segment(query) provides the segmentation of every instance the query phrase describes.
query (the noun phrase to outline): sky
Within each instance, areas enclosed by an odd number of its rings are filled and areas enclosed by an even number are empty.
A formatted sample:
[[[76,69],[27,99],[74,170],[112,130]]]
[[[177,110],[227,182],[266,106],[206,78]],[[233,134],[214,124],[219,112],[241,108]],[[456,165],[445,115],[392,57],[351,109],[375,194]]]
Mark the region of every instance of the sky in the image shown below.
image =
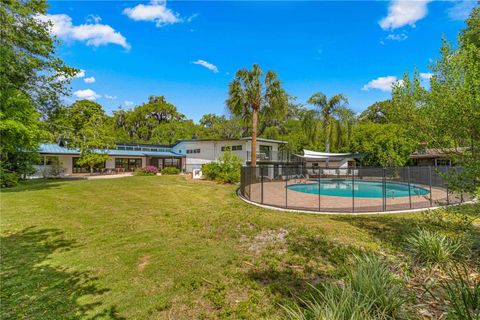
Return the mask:
[[[180,112],[197,121],[206,113],[226,114],[225,100],[228,93],[228,86],[238,69],[250,67],[257,62],[264,71],[272,70],[277,73],[286,91],[303,105],[314,92],[322,92],[328,96],[343,92],[349,99],[350,108],[359,113],[373,103],[390,97],[391,84],[401,78],[404,72],[419,71],[426,84],[431,73],[429,66],[438,55],[442,36],[456,43],[457,33],[465,26],[464,20],[475,5],[476,1],[412,1],[394,0],[390,1],[261,1],[213,1],[209,2],[193,1],[51,1],[47,15],[38,18],[54,22],[51,32],[62,42],[57,51],[66,64],[81,70],[71,82],[72,96],[66,99],[66,104],[84,98],[100,103],[109,114],[119,107],[128,109],[147,101],[149,95],[164,95]]]

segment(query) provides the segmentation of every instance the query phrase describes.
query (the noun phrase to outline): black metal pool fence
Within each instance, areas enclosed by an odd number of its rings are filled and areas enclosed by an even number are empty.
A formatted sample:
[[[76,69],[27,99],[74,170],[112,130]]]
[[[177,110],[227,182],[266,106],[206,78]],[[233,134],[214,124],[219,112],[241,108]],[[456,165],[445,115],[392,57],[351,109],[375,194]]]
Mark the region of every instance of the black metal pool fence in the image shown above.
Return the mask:
[[[240,193],[246,200],[265,205],[287,209],[321,212],[337,212],[341,213],[382,212],[425,208],[455,204],[471,200],[467,194],[457,193],[449,190],[446,180],[442,177],[442,173],[463,170],[458,167],[390,167],[386,168],[370,167],[364,167],[340,169],[294,164],[277,164],[279,165],[243,166],[241,170],[241,178]]]

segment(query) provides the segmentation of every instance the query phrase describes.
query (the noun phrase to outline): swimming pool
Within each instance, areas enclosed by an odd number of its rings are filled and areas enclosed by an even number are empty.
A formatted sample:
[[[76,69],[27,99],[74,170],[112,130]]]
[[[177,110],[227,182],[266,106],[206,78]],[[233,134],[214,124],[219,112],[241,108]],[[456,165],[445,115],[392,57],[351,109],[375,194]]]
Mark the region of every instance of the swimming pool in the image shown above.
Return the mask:
[[[380,181],[371,181],[357,180],[353,182],[350,180],[321,180],[320,183],[293,184],[288,186],[288,189],[297,192],[312,194],[319,194],[324,196],[351,197],[353,195],[357,198],[381,198],[384,196],[383,189],[383,183]],[[397,182],[387,182],[384,183],[386,188],[385,193],[386,198],[392,198],[407,197],[411,194],[412,196],[425,195],[429,194],[429,190],[415,185],[410,185],[410,194],[408,184]],[[352,192],[352,186],[354,186],[354,192]]]

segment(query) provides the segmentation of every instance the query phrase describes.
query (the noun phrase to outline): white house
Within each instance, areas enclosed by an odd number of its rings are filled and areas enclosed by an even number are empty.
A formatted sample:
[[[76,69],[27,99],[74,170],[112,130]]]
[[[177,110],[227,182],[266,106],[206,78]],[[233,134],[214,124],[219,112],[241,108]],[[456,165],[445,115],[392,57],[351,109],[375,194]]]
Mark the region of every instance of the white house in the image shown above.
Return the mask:
[[[190,173],[193,169],[200,168],[202,164],[218,160],[227,149],[238,155],[244,164],[249,163],[251,158],[251,137],[238,139],[204,139],[180,140],[171,145],[136,144],[124,143],[118,143],[115,148],[101,151],[109,155],[111,159],[95,167],[96,172],[116,173],[133,171],[137,168],[152,165],[160,168],[169,167],[175,167]],[[61,142],[57,144],[42,144],[40,148],[41,162],[36,166],[37,172],[33,177],[48,176],[50,171],[58,167],[63,168],[64,175],[78,174],[90,172],[88,167],[77,165],[80,154],[78,149],[70,148],[66,142]],[[280,149],[287,142],[267,139],[257,138],[257,152],[258,164],[269,164],[289,161],[288,154]]]
[[[185,171],[190,172],[194,169],[200,168],[202,164],[208,163],[213,161],[217,161],[222,155],[224,151],[228,150],[233,152],[246,164],[251,161],[251,137],[237,139],[207,139],[179,140],[173,145],[171,151],[175,153],[184,155],[186,156]],[[257,160],[259,164],[269,164],[283,162],[289,161],[288,152],[280,150],[280,146],[284,145],[288,142],[261,138],[257,138]]]

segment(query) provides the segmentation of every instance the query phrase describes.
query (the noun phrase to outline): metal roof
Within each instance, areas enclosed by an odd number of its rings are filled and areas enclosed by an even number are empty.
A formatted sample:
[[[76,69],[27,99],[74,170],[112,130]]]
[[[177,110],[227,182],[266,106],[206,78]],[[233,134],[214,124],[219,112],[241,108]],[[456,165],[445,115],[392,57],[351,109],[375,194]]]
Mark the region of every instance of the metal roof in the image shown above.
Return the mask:
[[[108,149],[106,150],[98,150],[98,152],[105,152],[111,156],[142,156],[165,157],[185,157],[185,155],[172,152],[160,152],[146,151],[126,150]],[[52,154],[75,155],[80,155],[80,151],[77,149],[67,148],[60,146],[57,144],[41,144],[39,149],[39,153],[44,154]]]
[[[224,139],[220,138],[216,139],[194,139],[178,140],[172,145],[175,146],[180,143],[185,142],[205,142],[209,141],[220,142],[225,141],[223,142],[235,141],[250,140],[253,138],[249,137],[242,137],[244,138],[234,139]],[[281,144],[288,144],[288,142],[284,141],[270,139],[262,138],[257,137],[257,141],[264,142],[276,143]]]

